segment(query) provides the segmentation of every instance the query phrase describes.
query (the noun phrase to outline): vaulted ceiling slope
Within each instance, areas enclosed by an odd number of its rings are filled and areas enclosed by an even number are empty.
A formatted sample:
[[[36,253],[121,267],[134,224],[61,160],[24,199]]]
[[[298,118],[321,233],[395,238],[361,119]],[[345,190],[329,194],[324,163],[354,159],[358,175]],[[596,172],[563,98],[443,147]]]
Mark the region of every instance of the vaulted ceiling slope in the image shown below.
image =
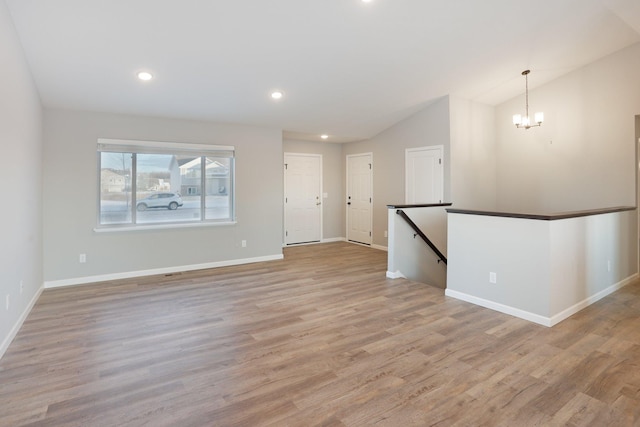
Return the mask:
[[[357,0],[2,0],[8,5],[45,107],[87,110],[225,122],[275,127],[302,138],[328,133],[334,142],[369,138],[440,97],[450,94],[493,105],[523,93],[522,70],[531,68],[530,84],[533,88],[616,51],[640,41],[640,0],[373,0],[367,3]],[[139,70],[149,70],[156,78],[144,84],[134,77]],[[285,97],[276,103],[268,96],[273,89],[284,90]]]

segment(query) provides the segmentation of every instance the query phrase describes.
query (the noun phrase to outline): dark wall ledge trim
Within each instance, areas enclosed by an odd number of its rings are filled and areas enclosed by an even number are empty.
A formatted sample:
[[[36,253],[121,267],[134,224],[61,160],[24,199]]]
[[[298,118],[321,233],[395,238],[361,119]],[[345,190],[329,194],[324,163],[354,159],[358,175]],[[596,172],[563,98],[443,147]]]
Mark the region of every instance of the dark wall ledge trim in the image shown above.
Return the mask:
[[[407,204],[401,205],[387,205],[387,208],[392,209],[403,209],[414,208],[435,207],[439,207],[450,206],[453,204],[451,203],[440,203],[438,204],[421,204],[405,205]]]
[[[635,210],[637,208],[633,206],[619,206],[617,207],[613,207],[597,209],[579,211],[555,213],[518,213],[510,212],[486,211],[451,208],[445,209],[449,213],[502,217],[513,218],[529,219],[536,220],[554,220],[567,219],[588,216]]]

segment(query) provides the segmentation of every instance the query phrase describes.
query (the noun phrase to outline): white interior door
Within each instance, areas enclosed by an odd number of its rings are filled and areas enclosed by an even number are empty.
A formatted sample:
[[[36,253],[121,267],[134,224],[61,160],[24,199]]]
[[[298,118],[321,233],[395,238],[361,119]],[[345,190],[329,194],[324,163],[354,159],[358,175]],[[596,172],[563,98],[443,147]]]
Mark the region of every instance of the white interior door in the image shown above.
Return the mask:
[[[371,153],[352,155],[347,156],[347,240],[370,245],[372,242],[372,184],[373,162]]]
[[[443,146],[439,146],[433,146],[407,149],[405,152],[405,171],[406,175],[405,190],[405,204],[423,204],[442,203],[443,197]]]
[[[322,166],[322,156],[315,154],[303,154],[285,153],[284,159],[285,167],[285,189],[284,193],[285,217],[285,245],[312,242],[319,242],[321,238],[322,198],[321,176]]]

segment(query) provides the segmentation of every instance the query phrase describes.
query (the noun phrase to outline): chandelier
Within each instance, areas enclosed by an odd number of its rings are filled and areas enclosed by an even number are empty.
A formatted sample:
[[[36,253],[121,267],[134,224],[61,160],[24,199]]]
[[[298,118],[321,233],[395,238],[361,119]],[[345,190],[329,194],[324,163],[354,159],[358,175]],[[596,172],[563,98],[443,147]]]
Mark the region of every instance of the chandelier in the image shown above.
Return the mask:
[[[534,119],[536,124],[531,124],[529,113],[528,88],[528,75],[530,72],[530,70],[526,70],[521,73],[525,78],[525,117],[519,114],[513,115],[513,123],[517,128],[521,128],[528,129],[532,127],[541,126],[544,119],[544,114],[540,112],[535,113]]]

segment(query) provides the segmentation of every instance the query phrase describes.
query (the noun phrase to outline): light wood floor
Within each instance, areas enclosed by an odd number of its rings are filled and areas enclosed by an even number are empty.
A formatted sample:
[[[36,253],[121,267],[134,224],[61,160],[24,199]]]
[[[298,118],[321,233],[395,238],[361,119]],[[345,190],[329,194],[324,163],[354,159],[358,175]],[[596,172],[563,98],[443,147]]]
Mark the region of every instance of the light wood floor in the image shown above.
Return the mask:
[[[400,279],[385,279],[386,252],[344,243],[285,248],[285,260],[250,265],[45,291],[0,363],[0,426],[19,426],[385,426],[640,426],[640,283],[633,283],[550,329],[443,296],[443,290]]]

